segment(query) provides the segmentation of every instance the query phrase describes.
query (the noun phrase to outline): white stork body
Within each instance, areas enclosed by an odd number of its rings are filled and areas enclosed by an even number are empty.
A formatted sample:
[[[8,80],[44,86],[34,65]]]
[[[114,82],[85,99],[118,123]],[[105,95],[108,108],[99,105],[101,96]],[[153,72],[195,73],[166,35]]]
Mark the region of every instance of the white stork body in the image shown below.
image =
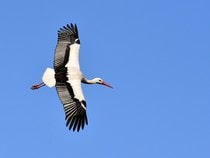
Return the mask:
[[[74,92],[75,98],[79,99],[79,101],[85,100],[82,90],[81,85],[81,81],[83,77],[83,76],[80,70],[76,68],[72,67],[68,67],[68,71],[67,71],[68,73],[67,78],[68,76],[68,80],[67,82],[71,84],[69,85],[71,85]]]
[[[54,65],[54,69],[47,68],[43,75],[41,84],[32,85],[32,89],[37,89],[41,87],[46,85],[49,87],[55,86],[59,97],[64,107],[66,118],[66,125],[71,129],[79,131],[81,127],[83,129],[85,124],[89,124],[88,123],[86,112],[86,103],[85,98],[83,94],[81,86],[81,82],[88,84],[92,84],[96,83],[104,85],[112,88],[112,87],[99,78],[94,78],[93,80],[89,80],[85,78],[80,70],[79,59],[79,54],[80,42],[78,34],[77,26],[72,24],[62,27],[58,32],[58,40],[57,45],[55,50]]]

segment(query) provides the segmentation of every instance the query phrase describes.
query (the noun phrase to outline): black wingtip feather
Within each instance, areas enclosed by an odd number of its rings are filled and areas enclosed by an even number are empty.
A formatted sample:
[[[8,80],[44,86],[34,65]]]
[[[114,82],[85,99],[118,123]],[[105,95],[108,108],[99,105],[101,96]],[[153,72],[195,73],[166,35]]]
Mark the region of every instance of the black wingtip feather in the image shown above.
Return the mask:
[[[75,121],[75,117],[74,116],[72,120],[71,121],[71,122],[69,126],[69,130],[71,130],[72,126],[73,126]],[[74,130],[73,129],[73,131],[74,131]]]
[[[81,125],[82,117],[79,117],[78,119],[78,123],[77,130],[79,133],[79,131],[81,127]]]
[[[71,43],[69,44],[72,44],[76,42],[76,38],[77,39],[79,38],[77,25],[72,23],[70,24],[68,24],[62,27],[58,30],[58,41],[67,41]]]
[[[73,23],[70,24],[72,28],[74,27]]]
[[[76,117],[76,118],[73,128],[73,130],[74,132],[78,124],[78,121],[79,117]]]

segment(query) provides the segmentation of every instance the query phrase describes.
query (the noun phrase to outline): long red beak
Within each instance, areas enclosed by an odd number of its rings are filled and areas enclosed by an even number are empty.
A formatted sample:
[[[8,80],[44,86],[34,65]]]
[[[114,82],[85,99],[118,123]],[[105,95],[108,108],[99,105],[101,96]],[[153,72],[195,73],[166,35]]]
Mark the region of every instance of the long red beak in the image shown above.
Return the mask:
[[[101,84],[110,88],[114,88],[112,86],[105,82],[102,82]]]

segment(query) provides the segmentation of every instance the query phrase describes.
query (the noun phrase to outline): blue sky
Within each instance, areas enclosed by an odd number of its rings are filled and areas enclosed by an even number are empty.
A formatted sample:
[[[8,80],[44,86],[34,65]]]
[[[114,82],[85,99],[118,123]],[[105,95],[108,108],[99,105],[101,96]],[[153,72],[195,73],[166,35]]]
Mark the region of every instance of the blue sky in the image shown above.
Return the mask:
[[[118,157],[123,158],[131,157],[136,158],[210,158],[210,152],[210,90],[210,77],[209,73],[210,61],[210,2],[206,0],[121,0],[91,1],[44,0],[28,1],[24,0],[14,1],[9,0],[0,2],[1,35],[0,39],[1,65],[1,81],[0,132],[0,157],[9,158],[18,157],[22,158],[59,157],[114,158]],[[101,77],[115,88],[111,89],[97,85],[83,85],[83,90],[87,101],[89,125],[80,133],[69,131],[65,126],[63,106],[57,96],[55,88],[43,88],[37,91],[30,90],[31,85],[40,81],[43,73],[47,67],[52,67],[55,46],[57,41],[57,30],[62,26],[72,22],[78,25],[81,42],[80,62],[82,71],[87,78]]]

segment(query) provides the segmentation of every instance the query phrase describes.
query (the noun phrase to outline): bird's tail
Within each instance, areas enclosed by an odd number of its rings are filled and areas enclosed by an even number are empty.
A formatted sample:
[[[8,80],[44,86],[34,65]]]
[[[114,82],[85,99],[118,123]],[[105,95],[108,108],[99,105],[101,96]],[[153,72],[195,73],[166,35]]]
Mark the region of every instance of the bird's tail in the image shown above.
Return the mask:
[[[50,68],[47,68],[42,77],[42,81],[49,87],[54,87],[56,82],[55,77],[54,78],[55,74],[55,73],[54,69]]]

